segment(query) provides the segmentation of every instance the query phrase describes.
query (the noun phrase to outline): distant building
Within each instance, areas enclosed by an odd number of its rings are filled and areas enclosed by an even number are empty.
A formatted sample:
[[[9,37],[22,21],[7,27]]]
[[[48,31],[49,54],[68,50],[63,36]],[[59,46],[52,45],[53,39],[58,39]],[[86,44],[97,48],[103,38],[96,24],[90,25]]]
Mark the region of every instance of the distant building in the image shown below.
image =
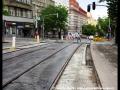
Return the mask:
[[[33,17],[35,17],[36,12],[38,16],[39,16],[42,10],[46,7],[50,5],[55,5],[55,2],[52,0],[32,0],[32,7],[33,13]]]
[[[32,5],[32,1],[30,0],[3,0],[3,11],[7,12],[7,14],[4,13],[3,18],[3,35],[6,36],[12,36],[14,33],[16,36],[17,37],[30,37],[34,34],[32,32],[34,28],[33,18]]]
[[[66,7],[67,8],[69,8],[69,0],[53,0],[55,1],[55,5],[62,5]]]
[[[81,8],[76,0],[69,0],[69,21],[68,32],[70,32],[74,33],[75,32],[82,33],[82,25],[87,24],[87,18],[88,20],[87,14],[88,13]]]
[[[76,0],[55,0],[55,5],[61,5],[65,6],[68,10],[68,21],[67,26],[68,24],[67,30],[68,28],[68,33],[71,32],[72,33],[77,32],[82,33],[82,25],[86,24],[88,20],[86,19],[88,19],[87,14],[88,13],[81,8]]]
[[[97,20],[93,19],[93,18],[90,12],[87,13],[88,18],[87,23],[92,25],[96,26],[97,22]]]

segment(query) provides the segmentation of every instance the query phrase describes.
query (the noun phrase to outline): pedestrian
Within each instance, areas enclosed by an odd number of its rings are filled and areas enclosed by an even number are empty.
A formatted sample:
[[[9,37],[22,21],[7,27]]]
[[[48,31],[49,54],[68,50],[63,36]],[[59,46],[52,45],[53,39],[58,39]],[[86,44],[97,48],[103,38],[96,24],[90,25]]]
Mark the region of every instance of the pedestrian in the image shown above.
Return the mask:
[[[77,40],[77,44],[80,40],[81,43],[81,39],[79,33],[75,33],[75,39]]]

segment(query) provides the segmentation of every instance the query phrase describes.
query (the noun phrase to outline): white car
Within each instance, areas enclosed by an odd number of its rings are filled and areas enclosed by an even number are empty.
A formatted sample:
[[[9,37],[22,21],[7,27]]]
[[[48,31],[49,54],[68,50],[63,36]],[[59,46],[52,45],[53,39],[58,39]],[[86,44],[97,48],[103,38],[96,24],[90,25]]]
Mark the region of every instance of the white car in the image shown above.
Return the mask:
[[[91,35],[89,37],[90,40],[93,40],[94,37]]]

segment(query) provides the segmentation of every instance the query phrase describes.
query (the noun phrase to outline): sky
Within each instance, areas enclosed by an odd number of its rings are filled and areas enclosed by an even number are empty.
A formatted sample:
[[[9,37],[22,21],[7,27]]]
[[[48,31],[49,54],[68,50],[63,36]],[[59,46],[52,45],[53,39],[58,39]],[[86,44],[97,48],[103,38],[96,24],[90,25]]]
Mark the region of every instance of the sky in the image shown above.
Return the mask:
[[[92,5],[91,8],[90,12],[92,16],[94,19],[98,19],[98,17],[107,17],[108,16],[107,11],[107,7],[101,6],[96,6],[96,9],[94,10],[92,10]],[[87,11],[87,6],[88,4],[92,4],[92,2],[94,2],[99,5],[106,5],[106,2],[99,3],[98,1],[100,0],[76,0],[79,4],[79,5],[83,10]],[[63,4],[64,5],[69,3],[66,3],[70,0],[54,0],[55,2]]]
[[[91,5],[91,10],[90,11],[92,15],[93,18],[96,19],[99,17],[107,17],[108,16],[107,11],[107,7],[103,6],[96,6],[96,9],[94,10],[92,10],[92,6]],[[92,4],[92,2],[94,2],[99,5],[106,5],[106,2],[99,3],[98,1],[100,0],[77,0],[79,4],[81,7],[82,8],[86,11],[87,11],[87,6],[88,4]]]

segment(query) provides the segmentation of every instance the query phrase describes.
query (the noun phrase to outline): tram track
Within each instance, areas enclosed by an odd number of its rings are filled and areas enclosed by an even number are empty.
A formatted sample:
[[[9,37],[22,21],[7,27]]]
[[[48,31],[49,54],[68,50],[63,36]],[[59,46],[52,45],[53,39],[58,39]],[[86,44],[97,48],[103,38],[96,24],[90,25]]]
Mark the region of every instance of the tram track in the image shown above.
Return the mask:
[[[43,45],[51,44],[51,43],[47,43],[42,45],[28,44],[27,45],[20,45],[20,46],[18,46],[15,48],[15,50],[11,50],[12,51],[4,52],[3,54],[13,53],[12,52],[20,51],[20,50],[27,49],[27,48],[33,48],[38,46],[43,46]],[[3,50],[10,50],[10,49],[13,49],[11,47],[5,48]],[[21,48],[25,46],[30,46],[26,48]],[[32,45],[32,46],[31,45]],[[31,46],[31,47],[30,47]]]
[[[63,69],[64,73],[61,71],[61,72],[56,79],[49,90],[61,90],[65,89],[63,90],[69,89],[84,90],[82,89],[89,90],[103,90],[102,87],[101,82],[99,78],[99,76],[94,65],[94,62],[93,62],[91,54],[89,45],[87,45],[86,48],[86,56],[87,56],[85,60],[86,60],[86,64],[84,65],[82,64],[77,66],[78,65],[73,63],[79,63],[79,61],[77,62],[74,57],[75,57],[74,55],[78,56],[77,55],[79,51],[80,52],[81,49],[79,47],[74,54],[73,56],[72,54],[72,58],[69,59],[71,59],[70,64],[67,65],[67,69],[66,67]],[[77,69],[77,72],[74,70]],[[74,66],[75,64],[76,66]],[[79,59],[80,61],[80,58]]]
[[[34,72],[38,71],[37,70],[39,71],[40,68],[43,68],[42,72],[40,73],[47,73],[48,71],[52,73],[48,68],[49,65],[48,63],[48,66],[45,66],[43,65],[45,65],[45,63],[50,62],[52,63],[54,60],[53,60],[55,56],[55,54],[57,58],[60,52],[61,54],[63,50],[64,51],[67,48],[73,45],[72,43],[70,44],[65,46],[59,50],[58,50],[52,54],[45,58],[39,62],[35,64],[34,65],[27,69],[23,72],[19,74],[15,77],[13,78],[3,85],[3,89],[10,85],[20,84],[27,85],[30,87],[31,86],[33,86],[30,90],[57,90],[55,89],[56,85],[57,84],[65,69],[71,59],[75,53],[82,44],[78,45],[74,50],[74,51],[70,53],[69,57],[64,60],[65,61],[63,65],[62,63],[60,69],[54,77],[54,80],[52,80],[51,79],[46,76],[49,76],[50,78],[49,74],[44,76],[43,75],[45,74],[40,74],[38,77],[40,76],[41,77],[39,82],[41,83],[38,83],[43,85],[41,86],[42,85],[38,85],[42,87],[38,89],[38,88],[36,89],[37,85],[30,83],[32,82],[27,83],[29,82],[26,82],[25,76],[26,78],[29,74],[33,75],[32,74],[35,76],[33,77],[34,76],[30,77],[32,78],[36,77],[36,74]],[[100,87],[100,90],[103,90],[102,87],[101,83],[99,79],[99,77],[95,68],[94,63],[92,59],[91,53],[89,49],[89,45],[87,46],[88,50],[86,52],[88,56],[88,54],[90,55],[87,60],[89,61],[86,61],[86,64],[88,68],[92,68],[93,69],[92,71],[94,75],[91,77],[94,77],[97,87],[93,87],[93,88],[97,88],[99,89]],[[52,47],[48,48],[46,49],[48,50],[54,50],[54,48]],[[15,89],[4,89],[7,90],[17,90]],[[25,86],[24,89],[19,89],[22,90],[27,90],[29,89],[25,89]],[[48,82],[49,79],[51,80],[50,82],[48,85],[49,80]],[[52,66],[55,66],[51,64],[50,66],[54,67]],[[43,66],[44,66],[44,67],[41,67]],[[36,87],[34,87],[35,85]]]
[[[17,48],[18,48],[25,46],[34,45],[36,44],[25,44],[23,45],[18,45]],[[12,48],[10,47],[6,47],[1,50],[6,50]]]
[[[62,75],[62,74],[64,71],[69,62],[74,54],[81,45],[79,45],[70,56],[66,61],[64,65],[62,67],[57,76],[51,85],[49,89],[50,90],[54,90],[55,87],[59,80]]]
[[[3,60],[8,60],[13,58],[16,57],[26,54],[40,50],[45,48],[51,45],[56,44],[54,43],[47,43],[49,44],[39,45],[27,48],[22,48],[15,51],[7,52],[8,53],[3,53]],[[22,45],[21,47],[23,47]],[[27,45],[26,44],[26,46],[27,46]],[[32,51],[32,49],[33,49],[33,50]],[[17,53],[18,53],[18,54],[17,55]]]
[[[69,44],[60,49],[56,51],[52,54],[48,56],[39,62],[35,64],[27,69],[18,74],[13,78],[6,82],[3,82],[5,83],[1,86],[4,88],[5,87],[15,80],[21,76],[35,67],[41,63],[45,61],[49,58],[51,57],[62,50],[70,46],[71,45],[73,44]],[[27,54],[28,54],[28,53],[27,52]]]

